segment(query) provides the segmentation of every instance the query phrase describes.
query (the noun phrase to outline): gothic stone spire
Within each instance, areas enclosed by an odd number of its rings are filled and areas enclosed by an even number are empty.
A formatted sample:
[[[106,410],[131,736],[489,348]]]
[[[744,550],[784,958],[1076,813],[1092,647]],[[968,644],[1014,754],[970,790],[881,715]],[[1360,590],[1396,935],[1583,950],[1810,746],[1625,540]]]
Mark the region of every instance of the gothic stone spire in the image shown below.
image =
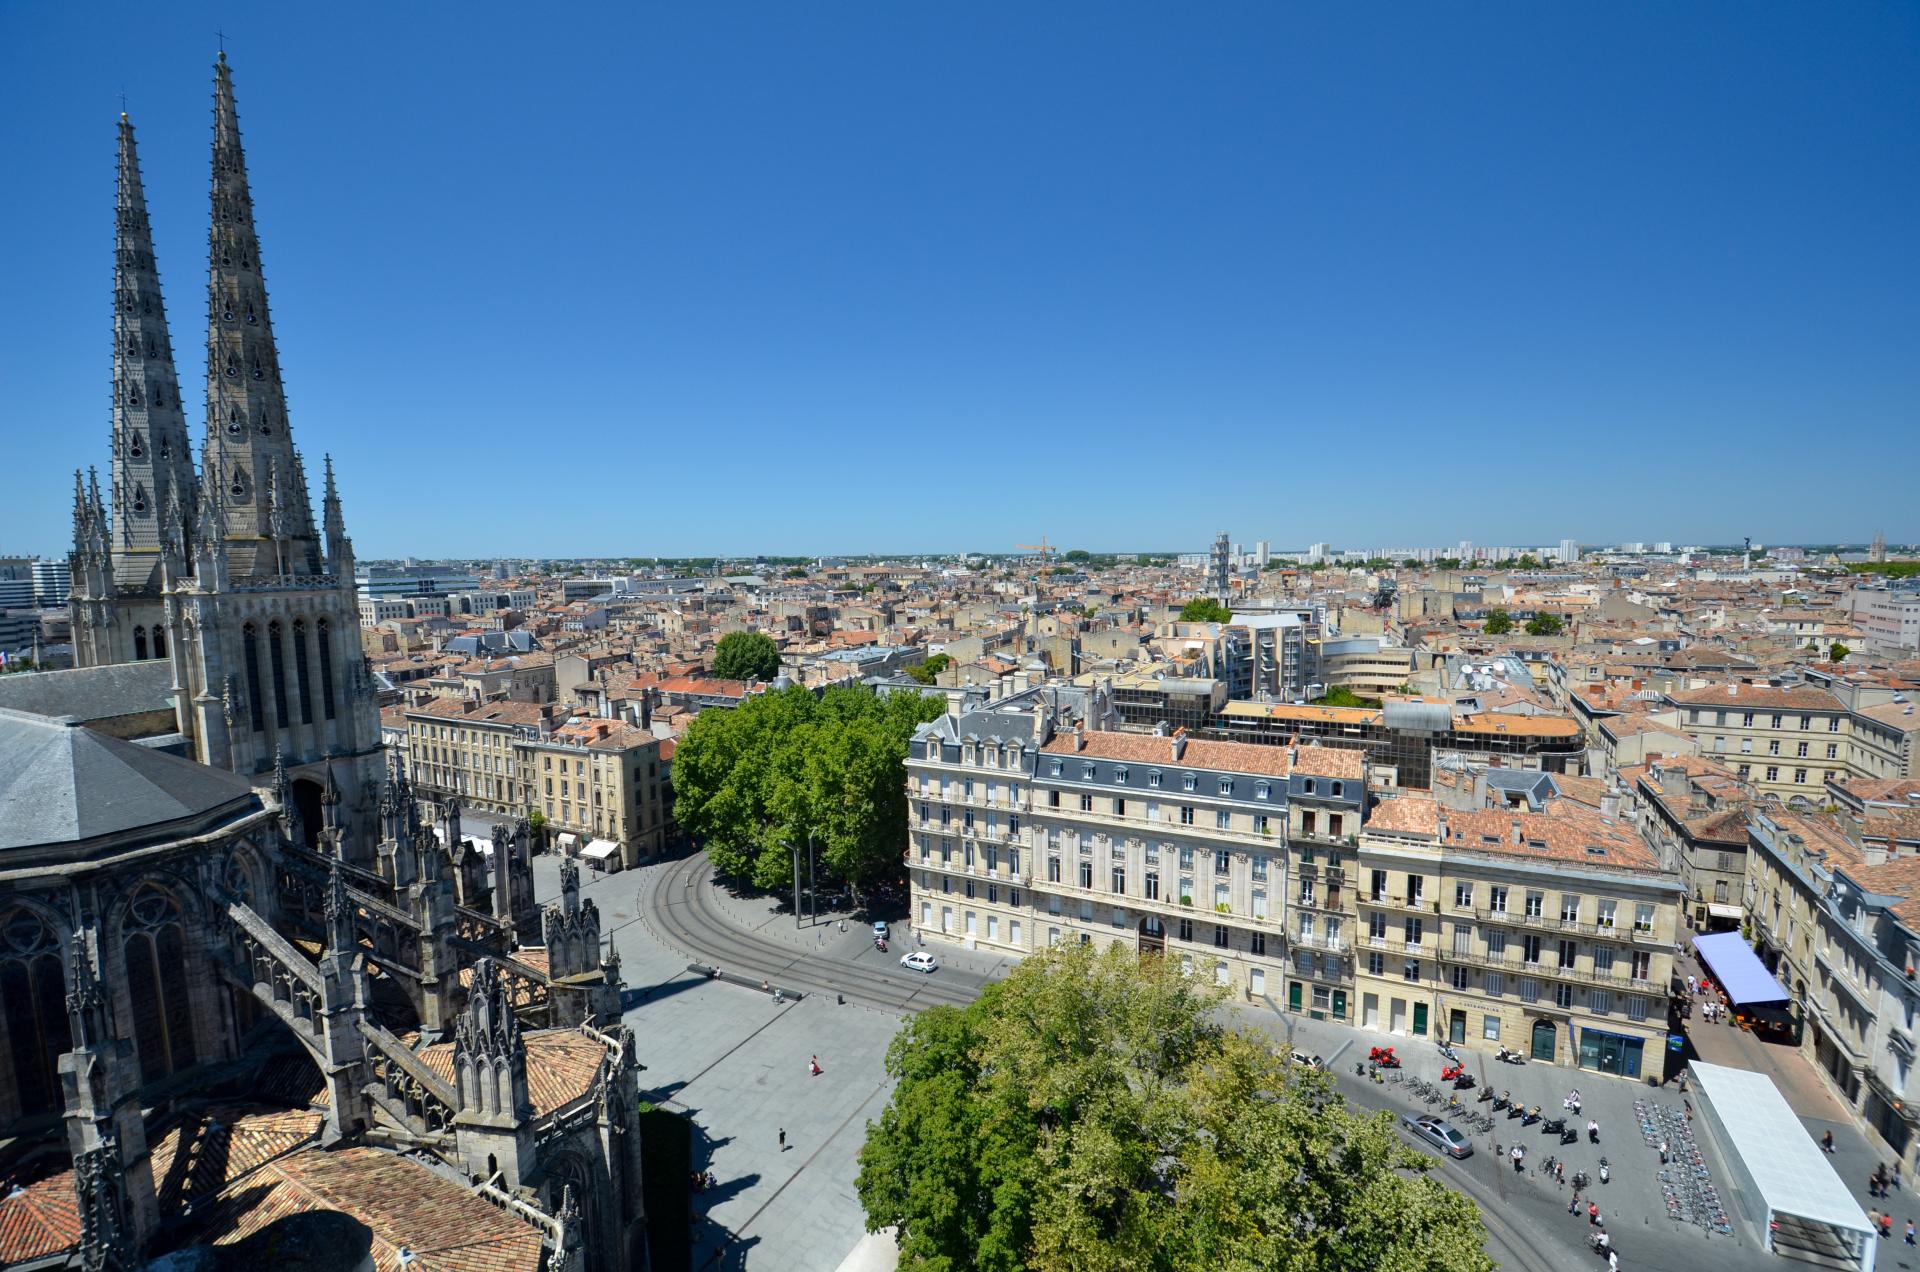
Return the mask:
[[[133,126],[124,112],[119,121],[115,264],[111,491],[113,568],[116,581],[122,590],[158,590],[159,551],[167,536],[161,521],[163,501],[177,508],[189,506],[196,479],[157,269]]]
[[[274,545],[267,540],[273,530],[269,475],[277,473],[286,488],[276,493],[283,519],[288,573],[320,573],[321,565],[308,490],[285,479],[299,472],[288,431],[285,396],[272,329],[230,71],[223,52],[216,66],[209,278],[206,438],[217,462],[224,498],[224,528],[231,573],[235,580],[273,575],[281,571]]]

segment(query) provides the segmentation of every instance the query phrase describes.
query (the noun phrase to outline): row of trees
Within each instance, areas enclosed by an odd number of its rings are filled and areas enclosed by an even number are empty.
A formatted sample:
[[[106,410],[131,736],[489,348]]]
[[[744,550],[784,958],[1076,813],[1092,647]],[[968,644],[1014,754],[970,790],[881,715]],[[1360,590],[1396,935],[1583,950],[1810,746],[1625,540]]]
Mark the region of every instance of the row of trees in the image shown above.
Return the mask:
[[[879,1121],[869,1123],[857,1185],[870,1231],[897,1224],[901,1268],[909,1272],[1212,1272],[1283,1268],[1296,1272],[1491,1272],[1483,1227],[1472,1203],[1426,1174],[1432,1159],[1403,1145],[1385,1112],[1365,1117],[1346,1108],[1323,1072],[1294,1065],[1263,1044],[1220,1024],[1215,1009],[1223,992],[1169,960],[1074,943],[1036,953],[967,1008],[934,1007],[909,1018],[890,1048],[886,1065],[899,1085]]]
[[[696,717],[677,746],[674,763],[677,819],[723,874],[771,890],[792,885],[792,847],[805,851],[810,836],[818,859],[827,874],[861,892],[899,869],[906,846],[907,812],[903,763],[914,728],[943,714],[945,701],[916,694],[876,695],[862,688],[834,688],[819,697],[799,686],[747,698],[736,710],[707,710]]]
[[[1536,636],[1553,636],[1561,634],[1564,629],[1564,621],[1560,616],[1550,613],[1537,613],[1523,626],[1526,634]],[[1484,631],[1491,635],[1502,635],[1512,632],[1515,625],[1511,613],[1503,607],[1496,607],[1490,610],[1484,622]]]

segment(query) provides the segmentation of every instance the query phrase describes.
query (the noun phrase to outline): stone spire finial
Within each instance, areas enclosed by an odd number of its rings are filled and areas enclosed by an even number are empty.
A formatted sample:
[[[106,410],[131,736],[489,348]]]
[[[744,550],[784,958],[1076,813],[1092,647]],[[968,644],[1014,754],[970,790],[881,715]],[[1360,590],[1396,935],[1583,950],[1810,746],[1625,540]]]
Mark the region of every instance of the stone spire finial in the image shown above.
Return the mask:
[[[78,1154],[74,1160],[74,1176],[81,1228],[81,1266],[88,1272],[127,1272],[137,1264],[137,1254],[130,1242],[123,1169],[116,1135],[110,1130],[104,1130],[98,1146]]]
[[[83,1049],[111,1041],[113,1034],[105,991],[85,932],[77,930],[72,935],[69,946],[69,968],[70,986],[66,1001],[73,1048]]]
[[[270,473],[276,481],[274,494],[284,520],[288,570],[309,573],[318,556],[311,507],[289,437],[284,388],[273,334],[230,70],[223,59],[216,66],[211,217],[206,419],[209,449],[217,453],[229,497],[221,511],[231,570],[236,577],[260,577],[275,574],[280,565],[271,542],[273,509],[267,497]]]
[[[155,257],[133,127],[123,111],[119,121],[112,371],[113,377],[111,499],[115,512],[112,541],[112,563],[116,584],[122,588],[157,590],[159,559],[155,552],[167,543],[160,499],[161,491],[190,492],[196,480]]]
[[[323,526],[326,543],[327,565],[329,571],[350,583],[353,575],[353,553],[351,539],[346,533],[343,510],[336,485],[330,454],[324,456]]]

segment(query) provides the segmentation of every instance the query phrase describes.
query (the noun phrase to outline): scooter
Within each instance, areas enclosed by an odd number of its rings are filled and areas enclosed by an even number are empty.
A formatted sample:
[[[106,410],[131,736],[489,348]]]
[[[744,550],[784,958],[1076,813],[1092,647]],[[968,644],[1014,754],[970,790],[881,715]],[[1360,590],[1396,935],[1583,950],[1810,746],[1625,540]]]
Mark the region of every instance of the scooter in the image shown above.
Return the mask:
[[[1559,1118],[1544,1120],[1542,1128],[1544,1133],[1559,1135],[1566,1129],[1566,1120],[1563,1116]]]
[[[1604,1185],[1610,1181],[1610,1164],[1607,1158],[1603,1157],[1599,1161],[1598,1173],[1600,1182]]]
[[[1456,1063],[1449,1066],[1443,1066],[1440,1075],[1441,1081],[1453,1081],[1465,1073],[1463,1064]]]
[[[1454,1078],[1454,1086],[1456,1090],[1465,1090],[1474,1089],[1477,1085],[1477,1081],[1469,1074],[1463,1072]]]
[[[1504,1093],[1492,1100],[1492,1104],[1494,1111],[1508,1110],[1511,1106],[1510,1093]]]
[[[1439,1051],[1447,1060],[1458,1063],[1458,1057],[1450,1044],[1443,1041],[1436,1044]]]
[[[1522,1118],[1522,1125],[1527,1126],[1539,1121],[1541,1116],[1541,1111],[1539,1106],[1532,1106]]]
[[[1371,1047],[1369,1053],[1368,1060],[1382,1068],[1396,1068],[1401,1067],[1401,1062],[1394,1053],[1394,1047]]]
[[[884,938],[875,937],[875,946],[877,950],[884,953],[888,951],[888,941]]]
[[[1590,1250],[1597,1254],[1602,1254],[1611,1248],[1609,1240],[1604,1233],[1595,1233],[1589,1235],[1587,1239]]]
[[[1577,1129],[1573,1127],[1568,1127],[1560,1133],[1560,1139],[1563,1144],[1572,1144],[1578,1142],[1579,1135]]]
[[[1491,1088],[1482,1088],[1479,1095],[1476,1098],[1476,1102],[1482,1103],[1491,1101],[1495,1099],[1494,1095]]]
[[[1523,1065],[1527,1063],[1526,1058],[1523,1054],[1501,1046],[1495,1058],[1501,1062],[1517,1065]]]
[[[1515,1102],[1509,1105],[1507,1112],[1509,1120],[1525,1116],[1526,1112],[1526,1108],[1523,1103]]]

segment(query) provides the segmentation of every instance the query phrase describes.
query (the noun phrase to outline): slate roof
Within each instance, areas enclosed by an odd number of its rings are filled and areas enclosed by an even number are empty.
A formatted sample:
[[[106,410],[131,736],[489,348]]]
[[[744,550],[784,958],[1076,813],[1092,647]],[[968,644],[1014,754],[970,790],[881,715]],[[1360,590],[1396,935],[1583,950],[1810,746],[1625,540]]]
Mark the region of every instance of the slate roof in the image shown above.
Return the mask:
[[[255,797],[246,778],[104,735],[71,718],[49,718],[20,711],[0,710],[0,850],[78,842],[194,817]]]
[[[171,662],[163,659],[76,669],[0,676],[0,707],[45,716],[73,716],[87,722],[161,711],[173,712]]]

